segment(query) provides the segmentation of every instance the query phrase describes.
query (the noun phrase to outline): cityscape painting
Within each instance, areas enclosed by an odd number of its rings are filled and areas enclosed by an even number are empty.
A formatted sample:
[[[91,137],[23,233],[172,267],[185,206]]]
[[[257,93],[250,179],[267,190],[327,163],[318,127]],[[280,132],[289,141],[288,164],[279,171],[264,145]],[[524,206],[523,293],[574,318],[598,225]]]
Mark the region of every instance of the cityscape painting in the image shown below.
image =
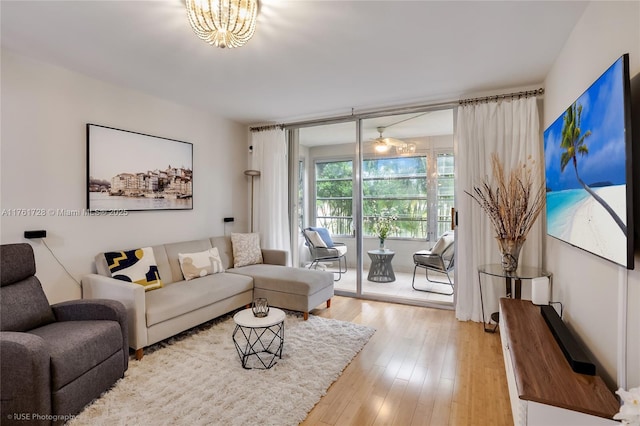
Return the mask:
[[[180,210],[193,208],[193,144],[185,142],[92,124],[87,124],[87,208],[91,211],[134,211],[157,210]]]

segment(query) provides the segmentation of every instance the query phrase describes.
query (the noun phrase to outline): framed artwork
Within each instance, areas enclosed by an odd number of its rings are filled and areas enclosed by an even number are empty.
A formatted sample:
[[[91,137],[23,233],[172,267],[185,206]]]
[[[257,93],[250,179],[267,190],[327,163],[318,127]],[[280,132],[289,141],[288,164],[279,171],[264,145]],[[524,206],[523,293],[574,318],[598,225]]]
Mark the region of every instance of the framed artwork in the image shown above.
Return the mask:
[[[193,208],[193,147],[191,143],[129,131],[88,123],[86,127],[87,141],[87,209],[91,211],[136,211],[159,210],[189,210]]]

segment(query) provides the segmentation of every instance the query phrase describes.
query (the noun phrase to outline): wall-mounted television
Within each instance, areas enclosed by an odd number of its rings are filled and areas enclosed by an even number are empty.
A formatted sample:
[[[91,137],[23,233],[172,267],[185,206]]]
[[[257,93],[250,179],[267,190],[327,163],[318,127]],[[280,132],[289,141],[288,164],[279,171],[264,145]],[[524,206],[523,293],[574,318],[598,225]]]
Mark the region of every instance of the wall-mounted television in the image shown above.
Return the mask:
[[[628,53],[617,60],[544,131],[545,174],[546,180],[546,226],[548,235],[630,269],[634,269],[634,239],[631,118],[629,65]]]

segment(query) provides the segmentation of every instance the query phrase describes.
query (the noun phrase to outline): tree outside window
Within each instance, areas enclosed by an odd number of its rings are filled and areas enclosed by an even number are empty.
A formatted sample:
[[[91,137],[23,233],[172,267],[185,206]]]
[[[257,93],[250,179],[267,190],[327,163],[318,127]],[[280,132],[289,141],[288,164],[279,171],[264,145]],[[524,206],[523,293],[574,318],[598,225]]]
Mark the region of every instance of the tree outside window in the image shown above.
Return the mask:
[[[397,217],[393,231],[387,238],[435,239],[450,227],[453,198],[453,153],[432,154],[403,157],[365,159],[363,163],[363,229],[365,237],[372,237],[377,234],[373,228],[374,218],[384,211],[393,211]],[[353,235],[353,164],[352,160],[316,161],[316,225],[328,228],[333,235]]]

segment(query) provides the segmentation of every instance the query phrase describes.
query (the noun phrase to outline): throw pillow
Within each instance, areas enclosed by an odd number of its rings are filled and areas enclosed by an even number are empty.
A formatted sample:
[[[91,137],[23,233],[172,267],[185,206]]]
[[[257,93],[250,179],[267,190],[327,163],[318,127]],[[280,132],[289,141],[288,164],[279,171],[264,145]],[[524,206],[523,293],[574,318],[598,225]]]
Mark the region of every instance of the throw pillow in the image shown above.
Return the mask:
[[[181,269],[184,277],[186,281],[196,278],[206,276],[206,275],[224,272],[221,259],[217,248],[212,248],[202,252],[192,253],[179,253],[178,256]]]
[[[234,258],[234,267],[238,267],[255,264],[259,264],[263,263],[262,252],[260,247],[259,234],[255,233],[232,233],[231,236],[233,256]]]
[[[430,252],[436,255],[441,255],[448,246],[453,242],[454,238],[454,233],[444,233],[440,238],[433,247]]]
[[[147,247],[138,249],[125,251],[109,252],[104,254],[110,271],[113,278],[142,285],[148,291],[160,288],[163,286],[153,252],[152,247]]]
[[[319,232],[318,233],[325,243],[327,248],[332,248],[334,247],[334,243],[327,228],[319,227],[309,227],[313,231]]]
[[[316,248],[326,248],[327,246],[326,244],[319,234],[319,233],[310,229],[305,229],[304,231],[311,244]]]

